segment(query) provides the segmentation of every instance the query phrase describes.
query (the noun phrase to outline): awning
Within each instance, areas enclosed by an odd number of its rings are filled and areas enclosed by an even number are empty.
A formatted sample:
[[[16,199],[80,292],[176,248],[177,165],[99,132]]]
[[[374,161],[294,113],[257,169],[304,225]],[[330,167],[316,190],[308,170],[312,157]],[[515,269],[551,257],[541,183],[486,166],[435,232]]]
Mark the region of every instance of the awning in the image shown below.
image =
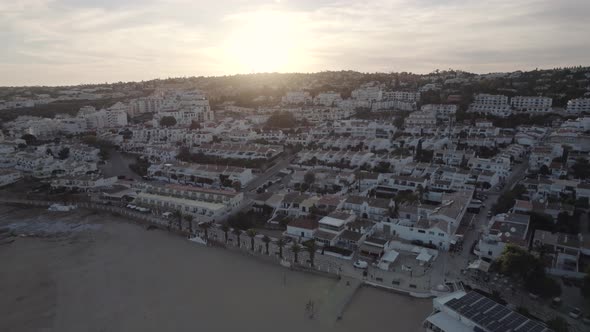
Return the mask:
[[[486,262],[482,260],[479,259],[469,264],[467,268],[470,269],[474,269],[479,270],[483,272],[488,272],[488,271],[490,267],[490,263]]]
[[[381,259],[382,262],[392,263],[396,260],[400,253],[394,250],[392,250],[387,252],[386,252]]]
[[[383,249],[381,248],[365,244],[364,244],[360,246],[359,251],[362,253],[366,253],[370,255],[380,255],[383,253]]]
[[[428,254],[429,253],[425,250],[422,250],[418,256],[417,255],[416,259],[423,262],[429,262],[432,257],[432,255]]]

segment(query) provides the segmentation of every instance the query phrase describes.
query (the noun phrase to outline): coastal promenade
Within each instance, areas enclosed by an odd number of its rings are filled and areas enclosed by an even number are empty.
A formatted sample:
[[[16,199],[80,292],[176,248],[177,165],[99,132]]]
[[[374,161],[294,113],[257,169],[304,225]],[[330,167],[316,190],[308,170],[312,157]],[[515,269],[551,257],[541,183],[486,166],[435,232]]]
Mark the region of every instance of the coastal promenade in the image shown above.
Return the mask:
[[[435,296],[431,290],[431,276],[425,273],[420,276],[414,276],[410,273],[398,271],[384,271],[371,266],[366,270],[357,269],[352,266],[352,261],[324,254],[319,249],[314,256],[314,260],[312,265],[309,252],[303,247],[295,254],[292,249],[293,243],[287,244],[281,248],[277,244],[277,239],[271,238],[269,243],[267,252],[263,236],[259,234],[251,238],[244,232],[237,233],[231,230],[226,234],[218,224],[211,225],[207,230],[207,238],[205,238],[205,230],[197,226],[193,228],[193,235],[189,234],[187,224],[180,230],[176,222],[147,213],[142,213],[120,207],[92,202],[69,202],[45,200],[33,200],[4,197],[0,197],[0,203],[24,205],[42,207],[48,207],[54,204],[72,204],[78,207],[99,212],[110,213],[127,218],[147,226],[153,226],[163,230],[168,230],[187,237],[198,237],[204,240],[208,246],[225,248],[229,250],[236,251],[276,264],[280,264],[294,270],[321,275],[348,281],[353,287],[346,286],[343,290],[335,292],[334,302],[326,305],[322,310],[323,315],[334,318],[322,318],[328,321],[335,320],[342,316],[347,305],[361,285],[367,285],[419,298],[426,298]]]

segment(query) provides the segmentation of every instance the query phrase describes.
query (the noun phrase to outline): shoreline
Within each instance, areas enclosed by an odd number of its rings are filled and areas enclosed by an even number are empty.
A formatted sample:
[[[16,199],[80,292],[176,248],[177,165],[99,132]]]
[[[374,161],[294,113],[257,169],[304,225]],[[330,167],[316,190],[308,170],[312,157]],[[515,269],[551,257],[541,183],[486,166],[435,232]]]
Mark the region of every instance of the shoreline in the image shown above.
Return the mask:
[[[189,233],[174,229],[168,230],[164,224],[164,220],[150,215],[134,212],[111,206],[89,202],[80,202],[77,209],[83,209],[100,214],[107,214],[125,221],[132,224],[140,224],[157,227],[157,229],[185,237],[185,240],[188,240]],[[436,297],[437,295],[431,292],[421,292],[398,288],[368,280],[364,277],[359,281],[365,285],[389,292],[400,294],[410,297],[423,299]],[[15,205],[17,208],[20,205],[28,206],[45,207],[58,202],[50,201],[40,201],[0,198],[0,204]],[[291,265],[288,269],[307,273],[334,279],[341,279],[341,274],[309,268],[299,264],[295,266]],[[266,261],[271,264],[274,256],[260,255],[254,253],[249,250],[245,250],[245,255],[255,257],[260,261]],[[228,246],[216,240],[210,240],[221,244],[213,246],[205,245],[208,247],[222,247],[231,251],[244,251],[242,247]],[[278,265],[283,267],[279,260],[272,265]],[[267,261],[266,257],[272,259]],[[155,222],[157,220],[162,222]]]

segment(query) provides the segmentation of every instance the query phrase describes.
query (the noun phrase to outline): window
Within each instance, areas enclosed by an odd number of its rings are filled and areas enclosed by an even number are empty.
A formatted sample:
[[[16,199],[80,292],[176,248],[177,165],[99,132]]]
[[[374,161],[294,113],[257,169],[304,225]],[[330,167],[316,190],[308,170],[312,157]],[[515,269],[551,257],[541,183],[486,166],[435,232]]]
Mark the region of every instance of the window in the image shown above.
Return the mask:
[[[418,230],[419,233],[423,233],[424,235],[425,231],[423,230]]]
[[[444,235],[444,233],[438,233],[439,236],[443,237]]]

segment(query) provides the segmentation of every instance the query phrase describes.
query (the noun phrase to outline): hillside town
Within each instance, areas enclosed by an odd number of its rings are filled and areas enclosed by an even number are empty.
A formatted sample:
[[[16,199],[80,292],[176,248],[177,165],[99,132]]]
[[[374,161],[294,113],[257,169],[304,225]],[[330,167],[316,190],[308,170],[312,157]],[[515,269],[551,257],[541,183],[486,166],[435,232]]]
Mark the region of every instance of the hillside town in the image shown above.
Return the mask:
[[[362,283],[433,300],[433,314],[424,321],[426,331],[554,331],[545,324],[549,319],[567,323],[572,331],[588,330],[590,315],[590,67],[479,75],[451,70],[422,75],[408,73],[364,74],[353,72],[326,72],[315,74],[259,74],[214,78],[201,77],[106,85],[69,87],[0,88],[0,202],[45,205],[57,210],[89,208],[119,213],[210,246],[232,247],[261,256],[271,256],[284,266],[336,275],[353,288]]]

